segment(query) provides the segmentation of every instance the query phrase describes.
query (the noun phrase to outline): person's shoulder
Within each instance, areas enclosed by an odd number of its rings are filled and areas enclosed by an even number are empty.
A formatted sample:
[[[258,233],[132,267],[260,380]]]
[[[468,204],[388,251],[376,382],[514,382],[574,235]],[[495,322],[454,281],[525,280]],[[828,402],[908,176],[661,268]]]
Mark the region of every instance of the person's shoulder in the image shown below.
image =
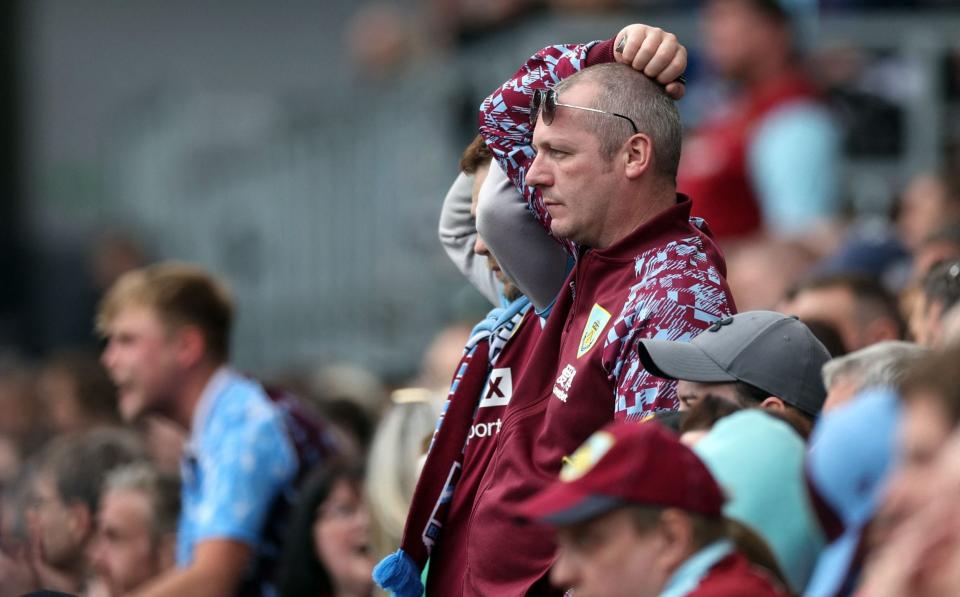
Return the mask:
[[[238,376],[233,376],[224,389],[211,416],[208,435],[224,437],[253,434],[261,434],[268,431],[283,432],[283,415],[260,384],[253,380]]]
[[[771,574],[749,562],[744,556],[738,553],[733,553],[722,560],[714,566],[693,592],[689,593],[689,597],[787,597],[788,593]]]

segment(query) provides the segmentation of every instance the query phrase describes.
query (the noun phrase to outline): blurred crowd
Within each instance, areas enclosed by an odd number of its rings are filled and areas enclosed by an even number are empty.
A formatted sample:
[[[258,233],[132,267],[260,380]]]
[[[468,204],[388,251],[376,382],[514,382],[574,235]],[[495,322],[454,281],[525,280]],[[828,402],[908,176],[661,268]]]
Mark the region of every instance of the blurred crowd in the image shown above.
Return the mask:
[[[617,508],[644,506],[630,521],[643,533],[695,527],[685,551],[662,570],[644,569],[642,579],[664,578],[645,595],[666,594],[684,565],[713,545],[745,557],[734,562],[763,576],[763,591],[720,595],[960,595],[960,513],[952,492],[960,483],[960,196],[960,166],[952,148],[944,148],[940,169],[916,172],[885,213],[863,217],[844,208],[842,159],[851,130],[828,83],[839,67],[806,60],[798,53],[791,18],[808,3],[767,0],[709,0],[684,3],[702,10],[705,60],[718,85],[697,125],[686,130],[676,189],[693,197],[692,216],[703,218],[723,255],[731,308],[705,316],[696,333],[653,335],[638,343],[639,363],[653,377],[670,382],[655,401],[624,416],[631,427],[585,428],[535,502],[523,506],[523,516],[557,528],[558,552],[548,585],[527,587],[532,595],[574,587],[574,595],[641,590],[624,573],[630,559],[604,573],[596,559],[604,547],[598,525]],[[510,250],[537,254],[533,269],[509,260],[478,236],[477,212],[485,178],[512,159],[487,139],[468,147],[451,194],[464,202],[439,225],[444,249],[495,309],[484,322],[456,322],[438,330],[416,376],[387,383],[360,363],[342,362],[251,379],[229,367],[233,304],[216,272],[171,262],[153,263],[126,239],[109,239],[98,254],[97,287],[88,325],[102,334],[33,362],[9,351],[0,358],[0,597],[45,589],[80,595],[373,595],[373,566],[417,534],[411,504],[442,444],[457,392],[468,383],[470,358],[483,357],[482,400],[495,400],[520,377],[491,378],[511,352],[480,354],[501,334],[505,347],[542,316],[546,339],[556,291],[575,293],[561,244]],[[430,19],[459,41],[546,9],[572,11],[655,7],[665,2],[563,2],[433,2]],[[352,51],[359,62],[387,70],[398,56],[414,52],[408,18],[389,5],[369,5],[354,22]],[[467,468],[480,438],[495,437],[510,412],[507,391],[502,418],[471,420],[450,459]],[[614,496],[616,504],[570,516],[572,495]],[[668,454],[674,468],[629,457],[630,449]],[[822,9],[862,8],[889,2],[821,1]],[[501,186],[521,195],[508,165]],[[948,2],[916,0],[902,7],[946,6]],[[661,559],[623,549],[646,562]],[[581,349],[594,346],[585,329]]]

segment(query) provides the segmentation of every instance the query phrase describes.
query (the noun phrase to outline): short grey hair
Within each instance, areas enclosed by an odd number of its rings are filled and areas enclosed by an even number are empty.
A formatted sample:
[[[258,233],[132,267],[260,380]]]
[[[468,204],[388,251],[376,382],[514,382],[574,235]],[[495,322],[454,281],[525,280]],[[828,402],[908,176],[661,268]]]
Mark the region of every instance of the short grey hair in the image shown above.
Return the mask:
[[[165,534],[176,532],[180,511],[180,482],[175,476],[162,474],[153,466],[145,462],[139,462],[117,468],[108,475],[104,484],[103,493],[110,491],[138,491],[146,494],[150,502],[152,515],[151,530],[155,538]]]
[[[822,375],[825,387],[829,390],[840,378],[853,379],[856,383],[856,391],[875,386],[884,386],[898,388],[905,374],[911,365],[929,353],[929,350],[915,343],[903,341],[883,341],[843,356],[834,358],[824,364],[822,368]]]
[[[593,83],[599,88],[594,106],[585,106],[627,116],[632,119],[640,132],[649,136],[653,146],[653,170],[666,180],[675,181],[680,159],[682,140],[682,127],[678,110],[675,103],[658,83],[627,65],[618,63],[605,63],[586,68],[560,82],[556,87],[557,94],[580,83]],[[592,114],[584,112],[582,116],[592,119],[591,127],[600,140],[602,150],[608,159],[612,157],[628,137],[633,134],[627,122],[600,114]]]

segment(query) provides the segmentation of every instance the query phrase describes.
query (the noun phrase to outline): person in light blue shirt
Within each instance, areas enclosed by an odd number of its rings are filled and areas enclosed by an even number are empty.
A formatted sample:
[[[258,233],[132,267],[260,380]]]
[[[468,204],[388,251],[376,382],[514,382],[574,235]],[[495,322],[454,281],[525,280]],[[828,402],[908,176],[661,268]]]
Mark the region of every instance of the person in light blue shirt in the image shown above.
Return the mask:
[[[284,414],[258,384],[242,377],[227,367],[233,308],[229,294],[213,276],[191,265],[167,263],[128,272],[108,292],[98,310],[97,327],[108,339],[102,360],[118,388],[119,406],[123,417],[132,421],[155,415],[173,421],[190,434],[182,463],[183,483],[176,569],[157,578],[138,594],[147,597],[199,595],[272,595],[270,560],[276,547],[264,538],[283,502],[293,491],[298,468],[297,451],[285,426]]]

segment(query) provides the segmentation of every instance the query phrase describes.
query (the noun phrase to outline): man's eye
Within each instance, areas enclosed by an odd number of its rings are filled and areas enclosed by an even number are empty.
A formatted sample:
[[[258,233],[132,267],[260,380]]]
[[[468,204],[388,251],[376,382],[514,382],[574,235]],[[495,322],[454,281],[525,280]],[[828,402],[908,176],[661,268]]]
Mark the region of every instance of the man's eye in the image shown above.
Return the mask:
[[[552,148],[549,151],[550,156],[553,158],[560,158],[565,156],[568,155],[567,152],[560,150]]]

